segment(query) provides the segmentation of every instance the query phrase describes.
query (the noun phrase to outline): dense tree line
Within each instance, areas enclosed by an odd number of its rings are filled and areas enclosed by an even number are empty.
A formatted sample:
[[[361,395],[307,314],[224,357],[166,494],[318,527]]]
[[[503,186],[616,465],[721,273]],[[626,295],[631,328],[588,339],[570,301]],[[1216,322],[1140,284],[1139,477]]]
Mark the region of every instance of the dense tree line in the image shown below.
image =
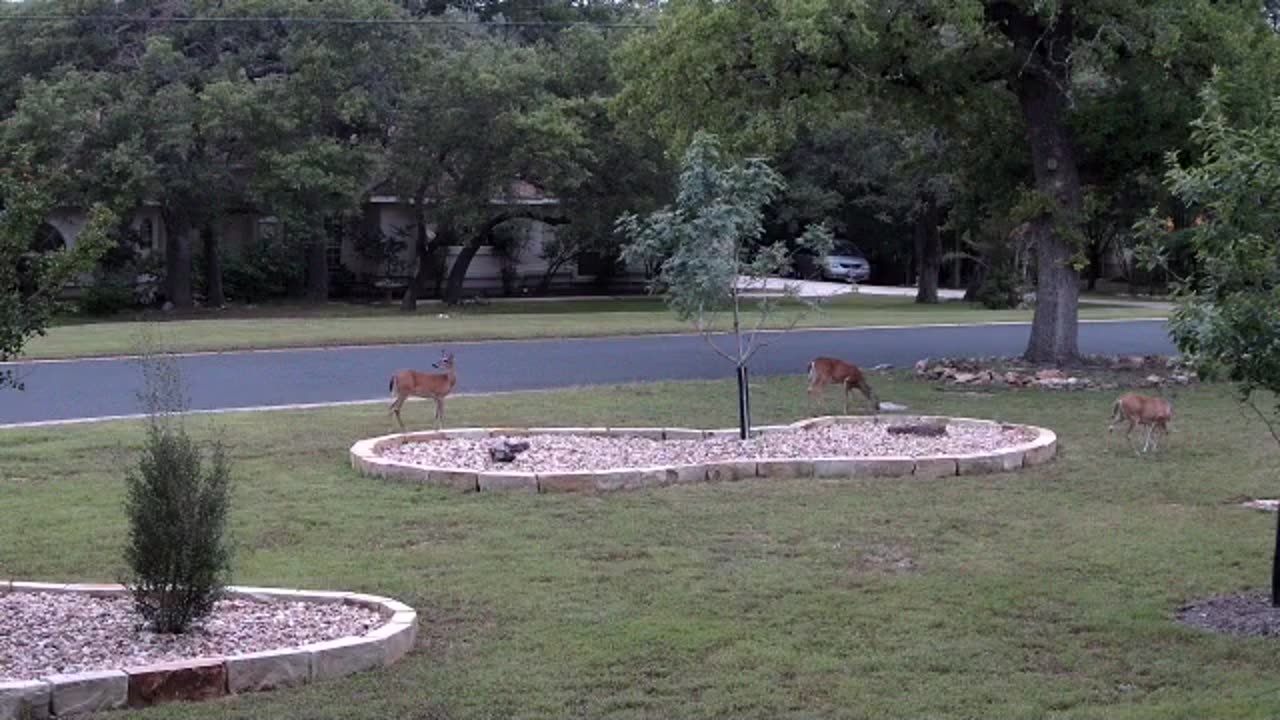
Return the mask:
[[[155,204],[165,227],[164,295],[181,308],[201,294],[214,305],[225,299],[218,219],[245,207],[281,219],[282,234],[259,252],[272,270],[254,276],[319,301],[331,293],[325,255],[327,229],[347,221],[376,188],[415,200],[417,224],[405,241],[416,249],[404,306],[435,295],[456,302],[471,258],[527,218],[556,224],[555,240],[543,250],[553,270],[587,250],[616,255],[615,218],[662,205],[670,168],[698,131],[718,134],[729,155],[766,157],[785,177],[788,189],[766,209],[764,241],[794,238],[809,223],[826,222],[839,236],[853,239],[918,285],[918,301],[936,302],[942,269],[964,263],[971,297],[1009,303],[1034,290],[1036,314],[1028,356],[1063,363],[1076,357],[1076,309],[1082,275],[1096,283],[1107,252],[1131,247],[1134,224],[1154,210],[1178,229],[1192,224],[1196,209],[1161,183],[1167,153],[1191,149],[1190,123],[1202,112],[1198,93],[1217,69],[1230,108],[1271,98],[1278,78],[1276,4],[1165,0],[1138,4],[1113,0],[819,0],[815,2],[470,2],[461,7],[433,0],[125,0],[32,0],[0,8],[0,13],[74,16],[63,20],[7,23],[0,37],[0,164],[10,176],[5,199],[16,217],[34,218],[60,204],[99,209],[117,221],[116,238],[143,203]],[[498,207],[489,202],[515,179],[524,179],[564,202],[551,209]],[[449,247],[461,248],[455,263],[445,266]]]

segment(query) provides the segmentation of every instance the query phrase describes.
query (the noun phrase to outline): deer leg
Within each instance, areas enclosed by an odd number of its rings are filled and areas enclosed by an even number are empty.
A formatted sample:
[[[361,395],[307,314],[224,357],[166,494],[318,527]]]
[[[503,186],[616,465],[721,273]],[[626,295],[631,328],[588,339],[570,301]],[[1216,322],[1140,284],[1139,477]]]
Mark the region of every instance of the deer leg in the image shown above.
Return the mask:
[[[434,398],[436,404],[435,419],[435,424],[436,430],[441,429],[443,422],[443,403],[441,398]]]
[[[861,383],[857,386],[860,391],[869,402],[873,413],[878,413],[880,408],[880,404],[876,395],[864,378]]]
[[[811,381],[807,389],[809,411],[811,415],[815,413],[818,399],[824,394],[825,386],[823,386]]]
[[[405,398],[404,396],[398,396],[391,404],[390,409],[390,413],[393,414],[402,432],[406,430],[400,414]]]
[[[849,408],[852,387],[847,381],[844,386],[844,414],[848,415],[850,411]]]

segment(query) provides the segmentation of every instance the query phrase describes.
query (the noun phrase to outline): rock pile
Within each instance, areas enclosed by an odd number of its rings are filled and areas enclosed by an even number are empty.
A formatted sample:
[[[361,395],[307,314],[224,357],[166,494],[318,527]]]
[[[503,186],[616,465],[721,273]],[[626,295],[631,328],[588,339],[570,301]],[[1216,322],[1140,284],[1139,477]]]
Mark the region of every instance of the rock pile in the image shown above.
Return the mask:
[[[1015,358],[959,358],[925,359],[916,363],[914,370],[917,377],[957,385],[1027,387],[1060,390],[1097,389],[1116,389],[1124,387],[1161,387],[1190,385],[1198,381],[1197,373],[1181,357],[1136,356],[1088,357],[1080,366],[1066,370],[1055,368],[1038,368]]]

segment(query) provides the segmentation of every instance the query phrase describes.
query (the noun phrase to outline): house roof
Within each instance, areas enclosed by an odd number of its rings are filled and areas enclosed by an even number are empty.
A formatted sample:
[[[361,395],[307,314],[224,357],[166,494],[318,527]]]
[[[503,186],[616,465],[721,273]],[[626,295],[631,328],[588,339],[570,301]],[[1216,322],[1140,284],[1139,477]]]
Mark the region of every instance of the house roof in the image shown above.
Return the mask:
[[[560,204],[560,200],[546,193],[542,189],[527,181],[517,179],[509,183],[502,194],[493,196],[489,202],[496,205],[519,205],[523,206],[554,205]],[[368,202],[372,204],[413,204],[413,198],[400,195],[395,193],[389,182],[384,182],[375,187],[369,195]],[[427,202],[437,202],[441,187],[446,181],[438,183],[432,195],[427,198]]]

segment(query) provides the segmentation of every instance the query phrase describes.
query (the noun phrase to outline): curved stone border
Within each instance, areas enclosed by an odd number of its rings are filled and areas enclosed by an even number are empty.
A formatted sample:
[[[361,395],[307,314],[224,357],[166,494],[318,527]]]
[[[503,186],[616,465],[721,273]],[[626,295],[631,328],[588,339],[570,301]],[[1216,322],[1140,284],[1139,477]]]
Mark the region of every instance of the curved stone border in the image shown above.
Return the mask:
[[[395,663],[415,646],[418,618],[415,609],[390,598],[350,592],[319,591],[250,587],[227,587],[226,596],[264,601],[344,603],[377,610],[386,622],[365,634],[305,645],[222,657],[203,657],[136,667],[48,676],[35,680],[0,682],[0,720],[37,719],[131,707],[135,708],[173,701],[191,701],[300,685],[336,678]],[[68,584],[2,581],[0,592],[81,593],[92,596],[128,596],[128,590],[120,585]]]
[[[813,477],[827,479],[854,477],[890,477],[913,476],[929,478],[999,472],[1045,463],[1056,455],[1057,435],[1049,429],[977,419],[924,416],[904,418],[923,421],[977,423],[1035,430],[1038,436],[1029,442],[987,453],[923,456],[880,456],[760,459],[725,461],[695,465],[621,468],[598,471],[556,472],[522,472],[478,471],[420,466],[384,458],[382,450],[406,443],[439,439],[472,439],[540,434],[641,437],[659,440],[693,440],[727,436],[737,437],[738,430],[700,430],[684,428],[474,428],[394,434],[359,441],[349,449],[353,468],[366,475],[468,491],[603,492],[702,482],[732,481],[753,478]],[[758,427],[754,432],[762,434],[865,421],[868,416],[827,416],[798,421],[789,425]]]

